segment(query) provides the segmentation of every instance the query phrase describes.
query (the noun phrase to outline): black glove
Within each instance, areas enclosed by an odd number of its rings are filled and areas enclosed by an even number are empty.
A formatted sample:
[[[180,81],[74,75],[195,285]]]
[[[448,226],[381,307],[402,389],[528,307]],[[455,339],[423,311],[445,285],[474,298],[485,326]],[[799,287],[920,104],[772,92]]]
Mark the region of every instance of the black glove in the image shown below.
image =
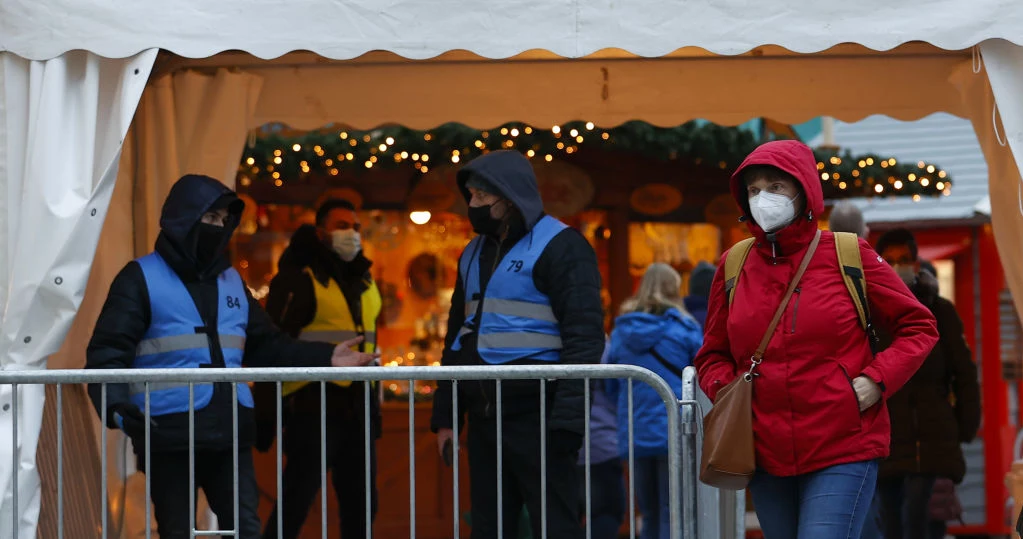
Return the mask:
[[[121,428],[131,439],[144,439],[145,435],[145,415],[135,404],[129,403],[119,403],[111,406],[108,410],[108,426],[112,428]]]
[[[547,434],[547,438],[548,450],[553,453],[557,453],[561,454],[568,453],[577,453],[581,449],[584,436],[574,432],[559,429],[557,430],[550,430]]]

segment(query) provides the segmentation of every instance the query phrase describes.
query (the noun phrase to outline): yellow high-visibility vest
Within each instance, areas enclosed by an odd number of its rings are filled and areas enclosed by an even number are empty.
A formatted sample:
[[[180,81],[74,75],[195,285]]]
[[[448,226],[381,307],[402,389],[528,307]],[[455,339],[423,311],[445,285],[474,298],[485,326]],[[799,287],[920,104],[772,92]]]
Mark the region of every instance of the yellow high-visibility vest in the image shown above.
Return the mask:
[[[366,281],[368,287],[361,295],[362,327],[357,327],[346,299],[339,285],[331,278],[326,285],[321,284],[313,275],[312,271],[307,268],[306,272],[310,277],[313,286],[316,305],[316,311],[313,321],[303,329],[299,338],[303,340],[339,343],[356,337],[361,334],[366,338],[361,349],[367,353],[373,353],[376,349],[377,338],[376,329],[376,321],[382,310],[382,298],[376,283],[371,280]],[[289,395],[311,382],[300,382],[283,382],[282,387],[282,395]],[[349,387],[352,381],[335,381],[334,383],[342,387]]]

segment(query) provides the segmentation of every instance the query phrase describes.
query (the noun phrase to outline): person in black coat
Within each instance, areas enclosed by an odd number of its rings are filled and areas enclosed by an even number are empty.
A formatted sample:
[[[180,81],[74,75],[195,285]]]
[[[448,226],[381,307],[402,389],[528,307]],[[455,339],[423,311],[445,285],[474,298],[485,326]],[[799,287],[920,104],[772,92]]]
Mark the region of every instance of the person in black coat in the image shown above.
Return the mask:
[[[891,422],[891,453],[879,468],[879,488],[886,539],[923,539],[929,536],[930,519],[928,509],[935,478],[948,478],[959,484],[965,476],[966,464],[960,444],[972,441],[977,434],[981,419],[980,394],[977,370],[963,332],[963,324],[952,303],[939,296],[936,278],[930,271],[922,270],[914,237],[907,229],[895,229],[879,237],[876,250],[895,270],[923,304],[931,310],[937,320],[939,341],[921,367],[905,386],[889,398],[888,405]],[[882,335],[882,347],[888,340]]]
[[[225,250],[245,205],[233,191],[211,177],[187,174],[174,184],[164,204],[154,254],[126,264],[113,281],[86,351],[86,369],[143,368],[144,342],[163,347],[163,355],[173,361],[182,346],[152,338],[153,320],[182,319],[196,321],[193,335],[177,336],[190,342],[198,335],[205,340],[203,348],[186,347],[196,367],[228,368],[240,366],[230,359],[240,356],[234,346],[240,346],[243,366],[362,366],[373,362],[378,356],[350,350],[361,338],[335,346],[329,343],[296,341],[275,327],[231,266]],[[234,486],[233,413],[237,409],[239,536],[244,539],[256,539],[261,534],[257,512],[258,498],[251,449],[256,437],[252,406],[247,387],[238,386],[238,402],[233,401],[231,384],[216,383],[205,406],[197,397],[194,418],[195,488],[202,488],[223,530],[233,529]],[[151,386],[150,459],[151,496],[161,539],[189,538],[189,491],[189,437],[187,392]],[[134,388],[126,384],[106,384],[106,427],[123,429],[133,442],[139,471],[145,471],[145,415]],[[149,298],[179,286],[185,290],[181,303],[151,302]],[[225,331],[224,319],[232,312],[248,312],[231,330],[244,329],[242,339]],[[98,413],[102,414],[102,384],[89,384],[88,392]],[[160,281],[143,268],[169,267]],[[238,296],[226,294],[228,282],[238,285]],[[161,407],[186,411],[159,414]],[[149,289],[152,281],[165,290]],[[196,384],[196,394],[206,391]]]
[[[360,334],[369,337],[362,343],[363,351],[376,346],[376,319],[383,301],[369,271],[373,263],[365,256],[361,246],[361,224],[354,205],[346,200],[330,199],[317,208],[316,226],[302,225],[293,235],[278,264],[279,272],[271,282],[266,304],[267,314],[288,334],[297,338],[317,338],[315,327],[323,330],[324,319],[334,323],[329,329],[338,331],[363,329]],[[337,499],[342,539],[365,538],[378,508],[376,442],[381,434],[381,417],[378,382],[370,385],[370,426],[365,426],[365,383],[326,383],[323,389],[325,397],[326,463]],[[283,487],[281,539],[298,538],[322,480],[320,464],[321,386],[317,383],[300,386],[285,383],[283,387],[283,430],[281,443],[287,463],[282,476]],[[259,425],[259,450],[268,451],[276,431],[276,384],[257,384],[256,408]],[[264,539],[278,539],[278,512],[275,506],[265,526]],[[370,523],[366,518],[366,463],[369,459]],[[336,318],[342,309],[348,314],[351,326],[339,327]],[[370,434],[368,458],[366,432]],[[347,238],[354,241],[340,241],[335,238]]]
[[[553,235],[534,262],[505,258],[509,252],[540,240],[536,229],[555,229],[559,226],[546,216],[531,163],[521,154],[513,151],[496,151],[478,158],[458,172],[458,184],[469,206],[470,220],[479,237],[463,254],[483,294],[467,298],[467,285],[461,271],[452,298],[442,365],[490,365],[481,355],[480,329],[474,321],[497,287],[531,270],[531,284],[522,286],[534,289],[548,304],[561,343],[555,361],[562,364],[594,364],[600,362],[605,342],[600,274],[594,250],[579,232],[567,226]],[[496,383],[471,381],[459,383],[459,410],[453,415],[451,382],[440,380],[433,401],[432,430],[438,434],[438,447],[442,454],[468,415],[473,538],[497,537],[496,440]],[[504,537],[517,537],[517,516],[524,503],[529,513],[534,537],[540,537],[540,384],[536,380],[502,381],[504,468],[503,491]],[[547,507],[548,536],[570,539],[581,536],[576,461],[584,433],[584,381],[565,379],[547,382]],[[507,364],[551,364],[531,356],[516,359]],[[466,304],[477,307],[467,323]]]

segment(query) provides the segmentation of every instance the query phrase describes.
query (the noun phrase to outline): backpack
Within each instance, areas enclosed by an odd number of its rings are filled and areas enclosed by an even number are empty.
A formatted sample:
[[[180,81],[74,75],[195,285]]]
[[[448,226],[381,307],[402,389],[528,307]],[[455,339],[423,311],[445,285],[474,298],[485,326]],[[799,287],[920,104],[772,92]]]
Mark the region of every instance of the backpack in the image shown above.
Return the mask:
[[[877,339],[872,325],[866,293],[866,282],[859,247],[858,238],[854,233],[834,232],[838,263],[842,272],[843,280],[856,308],[861,328],[867,333],[872,351],[876,352]],[[755,238],[746,238],[735,245],[727,253],[725,263],[725,287],[729,306],[731,306],[739,274],[755,242]]]

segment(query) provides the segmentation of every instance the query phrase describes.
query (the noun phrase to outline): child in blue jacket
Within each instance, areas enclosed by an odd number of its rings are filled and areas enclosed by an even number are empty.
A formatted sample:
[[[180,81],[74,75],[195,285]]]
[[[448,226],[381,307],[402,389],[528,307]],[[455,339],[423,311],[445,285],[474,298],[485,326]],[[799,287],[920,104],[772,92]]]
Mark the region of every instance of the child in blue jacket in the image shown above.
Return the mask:
[[[667,381],[674,391],[676,399],[681,397],[682,372],[691,362],[703,343],[701,325],[686,311],[680,294],[681,276],[670,266],[656,262],[647,268],[636,295],[624,303],[611,336],[610,363],[635,365],[649,369]],[[629,422],[632,421],[635,462],[635,483],[638,506],[643,516],[641,539],[667,539],[669,535],[668,478],[668,436],[667,413],[663,400],[653,388],[642,382],[633,382],[633,405],[632,418],[628,413],[628,390],[622,381],[611,380],[607,382],[607,396],[617,400],[619,450],[623,459],[628,457]]]

